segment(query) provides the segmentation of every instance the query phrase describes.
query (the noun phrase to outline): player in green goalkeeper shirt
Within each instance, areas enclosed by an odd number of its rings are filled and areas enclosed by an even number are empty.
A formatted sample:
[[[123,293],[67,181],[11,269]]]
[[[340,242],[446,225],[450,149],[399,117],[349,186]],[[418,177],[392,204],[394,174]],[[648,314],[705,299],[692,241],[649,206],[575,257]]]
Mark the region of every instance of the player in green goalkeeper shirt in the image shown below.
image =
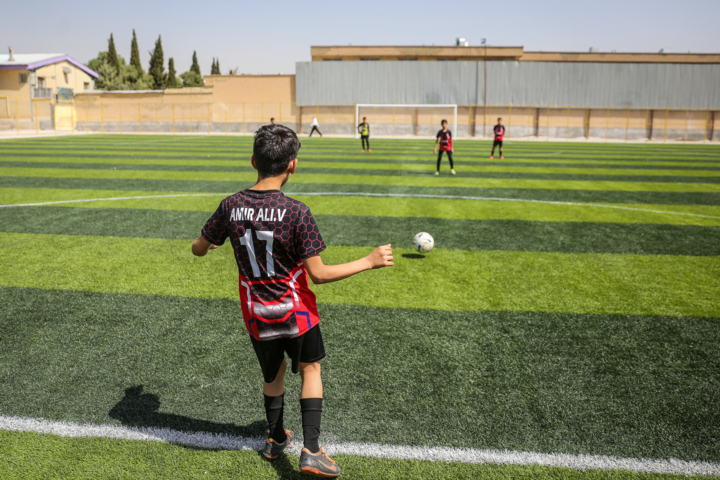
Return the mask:
[[[362,147],[363,152],[367,151],[368,152],[372,151],[369,146],[370,127],[366,120],[366,117],[363,117],[363,122],[357,126],[358,131],[361,135]]]

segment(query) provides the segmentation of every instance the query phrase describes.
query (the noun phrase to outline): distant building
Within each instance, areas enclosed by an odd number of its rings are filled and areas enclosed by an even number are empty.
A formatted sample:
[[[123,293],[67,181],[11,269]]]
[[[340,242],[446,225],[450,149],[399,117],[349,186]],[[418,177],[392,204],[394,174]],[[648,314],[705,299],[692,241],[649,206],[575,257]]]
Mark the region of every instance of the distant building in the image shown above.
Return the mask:
[[[512,47],[490,46],[467,46],[462,45],[452,46],[311,46],[312,61],[362,61],[366,60],[385,61],[483,61],[481,60],[532,62],[653,63],[704,64],[720,64],[720,54],[670,53],[668,49],[664,49],[657,53],[600,52],[593,48],[588,52],[560,52],[526,51],[522,46]]]
[[[61,53],[47,54],[14,54],[12,48],[8,54],[0,54],[0,97],[27,99],[53,99],[60,89],[69,89],[73,94],[85,92],[94,90],[94,83],[99,74],[70,56]]]

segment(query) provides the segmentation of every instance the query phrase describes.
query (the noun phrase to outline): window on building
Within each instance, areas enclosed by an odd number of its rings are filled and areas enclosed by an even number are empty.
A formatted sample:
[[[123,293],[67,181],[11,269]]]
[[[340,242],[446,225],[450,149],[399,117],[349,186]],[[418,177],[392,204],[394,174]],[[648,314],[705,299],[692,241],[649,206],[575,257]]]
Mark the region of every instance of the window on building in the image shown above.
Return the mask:
[[[381,59],[377,58],[362,58],[359,60],[364,61],[378,61]]]
[[[416,61],[419,59],[415,58],[400,58],[397,60],[402,61]]]
[[[24,72],[20,72],[19,75],[19,82],[20,84],[24,84],[27,83],[28,79],[28,74]]]
[[[437,61],[457,61],[457,59],[453,58],[438,58]]]
[[[88,82],[84,82],[83,87],[84,85],[84,90],[86,90],[86,91],[91,89],[90,87],[90,83]]]
[[[342,61],[342,59],[340,58],[323,58],[323,61]]]
[[[45,77],[38,77],[37,80],[37,88],[45,88]]]

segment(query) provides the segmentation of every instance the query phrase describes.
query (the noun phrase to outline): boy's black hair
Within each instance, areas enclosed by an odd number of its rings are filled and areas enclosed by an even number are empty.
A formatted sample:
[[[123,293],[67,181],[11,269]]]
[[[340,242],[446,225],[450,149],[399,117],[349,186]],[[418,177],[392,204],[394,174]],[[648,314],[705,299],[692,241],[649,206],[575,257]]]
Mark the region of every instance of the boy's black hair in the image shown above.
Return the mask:
[[[255,134],[253,149],[253,153],[258,171],[262,176],[275,176],[284,172],[292,160],[296,158],[301,145],[294,131],[280,124],[263,125]]]
[[[443,123],[447,123],[447,120],[443,119],[442,121],[441,119],[441,126]]]

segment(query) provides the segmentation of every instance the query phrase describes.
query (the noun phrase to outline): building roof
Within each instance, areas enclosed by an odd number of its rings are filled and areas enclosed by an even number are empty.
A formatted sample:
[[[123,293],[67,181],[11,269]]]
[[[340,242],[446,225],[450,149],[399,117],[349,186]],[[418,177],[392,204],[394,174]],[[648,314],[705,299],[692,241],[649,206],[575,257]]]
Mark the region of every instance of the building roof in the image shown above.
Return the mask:
[[[30,70],[34,70],[41,67],[64,61],[66,61],[72,64],[94,78],[98,78],[99,74],[66,54],[60,53],[51,53],[49,54],[13,54],[14,59],[11,63],[9,59],[9,54],[0,54],[0,69]]]
[[[339,60],[351,61],[372,60],[417,60],[421,61],[444,60],[470,61],[493,60],[539,62],[641,63],[720,64],[720,54],[676,53],[636,53],[614,52],[557,52],[525,51],[523,47],[472,46],[311,46],[312,61]]]

